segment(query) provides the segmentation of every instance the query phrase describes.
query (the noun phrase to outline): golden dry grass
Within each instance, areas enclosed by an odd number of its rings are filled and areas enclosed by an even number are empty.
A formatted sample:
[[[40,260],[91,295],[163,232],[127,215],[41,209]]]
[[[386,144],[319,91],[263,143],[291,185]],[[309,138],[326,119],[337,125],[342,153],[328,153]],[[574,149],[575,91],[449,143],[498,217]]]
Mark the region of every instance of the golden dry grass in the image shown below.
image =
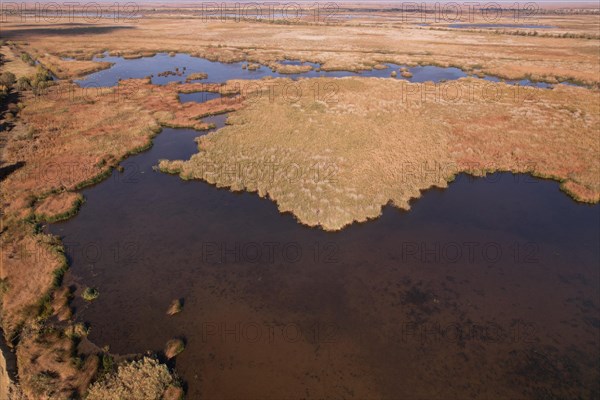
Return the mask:
[[[51,305],[59,321],[66,321],[70,319],[72,315],[72,311],[70,307],[69,302],[71,296],[69,288],[61,286],[53,293],[52,297],[52,301]]]
[[[600,167],[596,161],[600,158],[600,145],[597,134],[600,127],[598,91],[564,86],[526,93],[533,98],[514,100],[514,86],[469,78],[457,81],[462,87],[487,88],[485,92],[475,89],[455,100],[449,97],[423,99],[418,91],[425,86],[397,80],[370,78],[352,78],[334,79],[320,78],[298,81],[302,98],[292,100],[283,96],[255,96],[242,111],[231,114],[228,126],[199,139],[200,152],[187,161],[160,161],[162,171],[178,173],[185,179],[203,179],[218,186],[239,190],[255,191],[274,200],[282,212],[291,212],[304,224],[335,231],[351,223],[377,217],[383,205],[391,202],[398,207],[408,209],[410,200],[419,197],[422,190],[435,186],[445,187],[459,171],[480,174],[497,170],[529,173],[561,181],[563,189],[580,201],[598,202],[600,197]],[[321,88],[335,87],[337,94],[328,101],[314,98],[314,84]],[[283,88],[292,81],[281,79],[270,82],[276,87]],[[490,102],[489,90],[496,90],[504,95]]]
[[[35,66],[30,65],[22,60],[18,51],[14,46],[5,45],[0,47],[0,52],[2,55],[4,64],[2,64],[2,71],[7,71],[13,73],[17,78],[24,77],[30,77],[36,74],[36,70]]]
[[[179,400],[182,396],[182,391],[178,384],[170,373],[167,367],[148,357],[144,357],[142,360],[130,362],[119,366],[117,372],[107,376],[104,380],[95,383],[91,386],[86,399],[89,400],[105,400],[109,399],[130,400],[137,400],[141,399],[148,400]]]
[[[277,63],[273,63],[271,66],[273,70],[279,73],[284,74],[293,74],[304,73],[312,70],[312,66],[308,65],[288,65]]]

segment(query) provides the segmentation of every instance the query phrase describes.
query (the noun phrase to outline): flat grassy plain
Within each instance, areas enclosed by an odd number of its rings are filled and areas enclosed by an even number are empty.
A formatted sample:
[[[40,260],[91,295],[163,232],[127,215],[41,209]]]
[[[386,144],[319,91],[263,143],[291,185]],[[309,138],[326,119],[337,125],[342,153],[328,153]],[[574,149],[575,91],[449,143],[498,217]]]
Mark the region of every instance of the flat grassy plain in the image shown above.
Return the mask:
[[[527,36],[511,35],[519,29],[495,31],[451,29],[443,27],[423,27],[384,21],[363,26],[355,22],[335,24],[317,23],[293,23],[284,24],[229,20],[223,21],[191,17],[186,21],[181,16],[157,17],[151,16],[112,24],[105,22],[85,25],[55,24],[32,24],[25,26],[7,17],[4,35],[6,39],[18,42],[35,57],[49,60],[48,69],[65,77],[86,71],[91,67],[86,60],[107,50],[112,53],[133,57],[160,52],[183,52],[220,61],[249,61],[267,63],[285,58],[305,60],[322,63],[324,70],[347,69],[351,70],[368,69],[381,62],[394,62],[399,64],[450,65],[512,79],[529,77],[551,81],[558,79],[571,79],[592,85],[598,83],[598,48],[597,15],[560,16],[544,18],[541,23],[557,26],[542,32],[545,36]],[[74,63],[62,62],[54,56],[72,57],[80,61]],[[567,31],[583,37],[569,38],[557,37]]]
[[[431,186],[444,187],[460,170],[475,174],[498,170],[527,172],[561,181],[564,190],[580,201],[599,201],[599,67],[598,15],[546,16],[542,23],[557,26],[536,36],[523,36],[514,31],[452,30],[445,26],[420,27],[391,20],[358,20],[333,24],[301,22],[292,24],[204,20],[174,12],[151,14],[134,22],[62,23],[24,23],[11,16],[2,24],[1,38],[12,43],[1,48],[9,62],[1,67],[23,77],[35,72],[20,60],[20,53],[28,53],[61,80],[42,94],[21,93],[18,118],[2,152],[2,166],[17,166],[0,183],[2,205],[0,271],[1,324],[7,338],[17,349],[20,383],[26,398],[59,398],[74,394],[83,396],[100,367],[97,355],[103,351],[87,343],[84,333],[77,333],[68,308],[69,293],[57,289],[67,265],[60,240],[39,231],[39,223],[67,218],[75,214],[81,202],[76,190],[105,179],[124,157],[146,149],[162,126],[207,129],[200,117],[230,111],[229,126],[199,140],[199,153],[190,160],[162,161],[161,169],[189,178],[198,178],[237,190],[252,190],[277,202],[281,211],[293,212],[302,223],[330,230],[378,216],[382,205],[391,202],[401,208],[409,208],[409,201]],[[550,90],[535,90],[532,98],[515,100],[511,86],[471,78],[460,81],[466,85],[485,85],[504,96],[491,102],[480,90],[456,100],[419,100],[422,86],[397,80],[356,78],[302,80],[294,84],[303,94],[293,101],[279,94],[272,99],[249,92],[247,98],[213,100],[204,104],[179,103],[177,93],[207,90],[207,85],[193,84],[154,86],[145,79],[122,81],[118,87],[85,91],[67,80],[111,66],[91,58],[106,51],[134,58],[161,52],[183,52],[220,61],[242,61],[272,65],[285,58],[320,62],[324,70],[357,70],[375,68],[382,63],[458,66],[474,74],[489,74],[511,79],[527,78],[552,82],[567,80],[587,84],[589,88],[560,87]],[[150,366],[159,375],[151,386],[180,395],[162,368],[147,361],[131,367],[134,375]],[[246,165],[262,169],[257,178],[217,172]],[[94,398],[104,398],[105,388],[98,385],[92,391]],[[263,83],[286,86],[290,80],[280,79]],[[104,385],[117,387],[121,381],[108,377]],[[54,328],[48,319],[55,315],[63,324]],[[230,81],[231,91],[244,84]],[[282,70],[295,71],[298,67],[280,66]],[[313,86],[323,91],[316,97]]]

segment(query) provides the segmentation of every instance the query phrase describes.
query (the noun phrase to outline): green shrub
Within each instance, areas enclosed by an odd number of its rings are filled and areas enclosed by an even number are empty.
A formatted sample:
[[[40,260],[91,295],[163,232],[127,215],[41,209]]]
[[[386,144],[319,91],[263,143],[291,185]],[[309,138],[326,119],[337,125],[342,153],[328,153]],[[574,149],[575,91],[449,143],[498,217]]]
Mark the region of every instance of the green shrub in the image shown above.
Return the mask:
[[[33,86],[35,86],[40,82],[44,82],[51,81],[52,77],[51,73],[47,69],[40,65],[38,65],[36,71],[33,81]]]
[[[115,372],[114,358],[109,354],[105,353],[102,354],[101,363],[102,363],[101,368],[99,374],[100,377],[103,378]]]
[[[40,95],[45,93],[47,88],[52,85],[50,83],[45,81],[40,81],[42,82],[36,82],[32,85],[33,93],[36,95]]]
[[[23,77],[18,78],[15,87],[18,91],[23,91],[28,90],[32,88],[31,82],[29,78],[23,76]]]
[[[52,371],[44,371],[35,375],[31,378],[29,383],[34,393],[40,396],[40,398],[45,397],[50,397],[56,395],[56,383],[59,377],[57,373]]]
[[[34,60],[29,54],[24,52],[24,53],[21,54],[21,57],[22,61],[32,66],[35,65],[35,61]]]

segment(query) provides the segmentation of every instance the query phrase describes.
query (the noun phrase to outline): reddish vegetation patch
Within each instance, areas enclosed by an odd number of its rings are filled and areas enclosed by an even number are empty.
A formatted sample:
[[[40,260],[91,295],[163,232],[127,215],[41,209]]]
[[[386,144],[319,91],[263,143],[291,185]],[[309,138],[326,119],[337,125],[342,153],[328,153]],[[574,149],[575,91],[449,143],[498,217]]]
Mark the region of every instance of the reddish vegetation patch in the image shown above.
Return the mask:
[[[35,310],[38,298],[52,286],[54,271],[62,267],[64,260],[56,255],[54,248],[57,244],[44,235],[34,234],[31,228],[19,221],[35,213],[40,217],[51,219],[71,210],[78,200],[78,195],[71,192],[82,184],[95,182],[107,174],[126,155],[149,146],[151,137],[161,128],[159,124],[200,129],[208,128],[200,121],[201,117],[239,108],[241,103],[235,99],[218,99],[202,104],[190,103],[180,104],[177,95],[178,91],[219,90],[219,85],[188,84],[159,86],[151,85],[148,80],[122,81],[118,88],[100,88],[97,92],[83,91],[78,87],[64,82],[50,88],[46,96],[25,98],[25,106],[20,115],[22,122],[12,131],[5,149],[4,157],[7,164],[22,162],[23,167],[15,171],[0,183],[3,210],[2,221],[5,231],[0,238],[2,246],[0,278],[4,280],[7,288],[2,297],[2,315],[4,329],[9,334],[24,318],[37,314]],[[22,272],[35,269],[35,274]],[[55,191],[63,192],[43,197]],[[36,198],[43,198],[35,204]]]
[[[65,321],[69,319],[72,315],[72,311],[69,305],[70,290],[67,287],[61,286],[53,293],[51,306],[59,321]]]
[[[41,234],[34,235],[30,230],[20,225],[7,227],[0,238],[2,247],[0,277],[5,287],[4,292],[0,297],[2,304],[2,322],[5,333],[9,336],[15,334],[18,327],[25,319],[34,317],[39,314],[39,299],[51,288],[54,281],[54,271],[63,267],[65,260],[53,248],[56,244],[51,237]],[[33,271],[26,274],[22,271]]]
[[[56,194],[51,194],[39,202],[35,207],[35,213],[37,217],[43,220],[54,220],[58,218],[62,215],[66,215],[72,210],[82,201],[82,197],[80,194],[73,192],[63,192]]]
[[[2,206],[0,244],[0,293],[2,326],[7,336],[12,337],[39,316],[45,318],[53,314],[60,320],[67,320],[71,314],[67,303],[68,293],[63,291],[51,292],[67,262],[61,252],[61,243],[54,237],[36,232],[31,221],[36,219],[52,220],[70,216],[82,198],[74,191],[80,187],[101,180],[127,155],[147,148],[162,125],[207,129],[199,118],[236,109],[242,105],[235,99],[218,99],[202,104],[189,103],[181,104],[178,99],[178,91],[218,91],[221,87],[192,84],[153,86],[146,80],[122,81],[117,88],[100,88],[95,92],[81,90],[78,86],[63,82],[49,88],[49,92],[40,97],[26,96],[19,123],[10,133],[3,155],[4,163],[22,165],[0,182],[0,190]],[[22,338],[19,347],[19,371],[23,387],[31,398],[43,398],[48,392],[65,398],[74,393],[82,394],[95,367],[91,359],[76,369],[66,354],[76,350],[68,345],[70,339],[60,336],[48,336],[33,329],[28,337]],[[52,354],[61,351],[60,361],[54,360]]]
[[[567,181],[561,184],[561,188],[568,193],[569,193],[576,199],[580,201],[585,202],[595,203],[600,202],[600,193],[596,190],[594,190],[582,184],[572,181]]]
[[[67,79],[79,77],[108,68],[113,64],[109,62],[100,62],[84,60],[64,60],[59,57],[49,54],[44,54],[37,59],[56,76],[61,79]]]
[[[560,181],[563,190],[579,201],[594,203],[600,201],[600,167],[597,162],[600,152],[598,137],[600,108],[598,102],[598,91],[571,87],[559,86],[552,90],[539,90],[533,93],[531,100],[509,102],[501,107],[490,106],[480,107],[478,112],[459,112],[447,119],[452,125],[453,139],[451,149],[460,169],[478,175],[493,171],[505,171],[531,173],[536,176]]]
[[[184,398],[184,392],[182,388],[173,386],[169,386],[165,392],[163,396],[164,400],[180,400]]]
[[[308,65],[288,65],[276,63],[271,67],[277,72],[283,74],[292,74],[303,73],[313,70],[312,66]]]
[[[92,379],[95,375],[98,367],[98,357],[90,356],[79,362],[75,362],[76,349],[73,341],[62,332],[55,330],[42,332],[25,332],[22,336],[17,352],[21,388],[26,396],[31,399],[60,398],[71,398],[75,395],[83,396]]]
[[[5,151],[5,162],[25,162],[24,167],[16,171],[1,183],[6,214],[22,217],[26,215],[29,205],[24,199],[41,196],[54,190],[73,190],[83,182],[87,182],[105,174],[130,152],[149,146],[151,137],[157,133],[161,125],[204,129],[208,127],[200,121],[201,117],[238,109],[241,105],[240,100],[233,98],[217,99],[201,104],[191,102],[182,104],[178,99],[178,92],[209,91],[219,91],[220,85],[209,86],[197,83],[156,86],[150,84],[147,79],[123,81],[117,88],[103,88],[96,91],[83,91],[78,86],[62,83],[49,89],[49,93],[42,97],[28,99],[20,115],[23,123],[14,129]],[[50,203],[43,203],[42,208],[59,206],[55,200]]]

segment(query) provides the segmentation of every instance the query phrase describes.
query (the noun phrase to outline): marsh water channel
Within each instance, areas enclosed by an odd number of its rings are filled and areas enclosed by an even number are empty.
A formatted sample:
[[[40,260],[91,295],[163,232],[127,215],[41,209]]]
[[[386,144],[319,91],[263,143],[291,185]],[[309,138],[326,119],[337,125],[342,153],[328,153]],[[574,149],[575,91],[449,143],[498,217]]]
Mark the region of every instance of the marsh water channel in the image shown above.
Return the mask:
[[[279,64],[298,66],[309,65],[313,69],[307,72],[290,74],[274,72],[269,67],[262,65],[257,69],[253,70],[241,68],[246,62],[221,63],[181,53],[171,56],[166,53],[159,53],[152,57],[145,57],[134,59],[127,59],[117,56],[111,56],[106,53],[101,57],[96,57],[92,60],[114,63],[110,68],[93,73],[75,82],[83,87],[95,87],[116,86],[120,79],[142,78],[150,77],[153,84],[161,85],[171,82],[184,82],[191,73],[202,72],[208,75],[208,79],[192,81],[196,82],[219,83],[232,79],[259,79],[267,77],[278,77],[295,79],[302,78],[355,76],[389,78],[392,71],[397,71],[401,68],[405,68],[413,75],[409,78],[403,78],[399,73],[395,79],[404,79],[410,82],[432,82],[436,83],[458,79],[469,76],[466,72],[456,67],[442,67],[429,65],[421,66],[408,66],[389,63],[383,64],[388,68],[366,70],[358,72],[348,71],[330,71],[322,70],[320,64],[312,62],[293,60],[280,60]],[[521,80],[506,80],[506,84],[544,88],[549,88],[553,86],[544,82],[533,82],[527,79]],[[498,77],[484,76],[485,80],[496,82],[500,81]],[[158,75],[166,71],[175,72],[172,74]]]
[[[159,159],[188,159],[198,151],[195,138],[206,133],[185,129],[163,129],[149,150],[121,162],[124,170],[81,192],[87,200],[76,217],[48,228],[64,240],[71,266],[63,284],[76,288],[97,287],[101,296],[90,304],[75,296],[75,319],[91,324],[90,340],[116,354],[161,352],[167,340],[178,337],[186,341],[186,349],[171,362],[186,385],[188,399],[347,399],[592,398],[599,396],[599,275],[600,206],[577,203],[559,190],[559,183],[502,172],[476,179],[461,174],[446,190],[428,189],[408,213],[387,205],[380,218],[332,233],[300,225],[291,214],[280,214],[273,202],[250,193],[235,193],[198,181],[188,181],[154,170]],[[216,63],[214,72],[203,65],[209,81],[262,76],[260,72],[243,70],[238,66]],[[110,68],[86,79],[108,85],[115,80]],[[183,311],[175,316],[165,315],[170,302],[183,298]],[[226,115],[205,118],[219,128],[224,126]],[[139,74],[136,68],[119,70],[123,78]],[[159,64],[154,74],[166,68]],[[138,60],[121,61],[135,65]]]

